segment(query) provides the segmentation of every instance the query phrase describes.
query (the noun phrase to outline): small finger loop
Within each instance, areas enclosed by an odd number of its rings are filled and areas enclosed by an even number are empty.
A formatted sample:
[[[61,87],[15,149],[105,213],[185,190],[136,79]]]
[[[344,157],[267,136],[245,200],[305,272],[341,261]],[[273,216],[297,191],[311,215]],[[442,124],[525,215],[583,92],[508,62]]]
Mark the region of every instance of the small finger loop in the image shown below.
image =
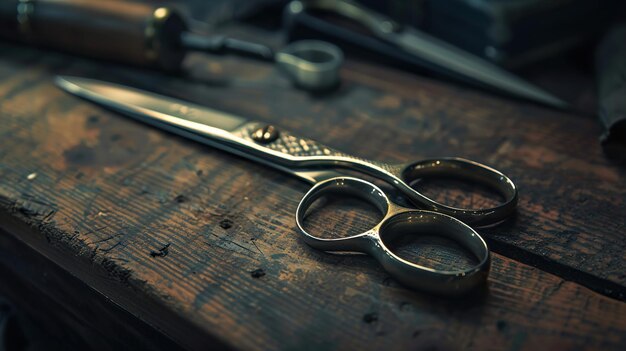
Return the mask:
[[[388,199],[382,191],[377,187],[370,183],[360,179],[349,177],[337,177],[319,183],[309,190],[301,200],[296,212],[296,224],[306,243],[315,248],[327,251],[356,251],[365,252],[369,251],[365,239],[367,232],[340,238],[323,238],[313,234],[305,228],[304,221],[309,210],[317,200],[326,195],[337,194],[356,197],[364,200],[368,203],[375,206],[380,213],[384,214],[387,212],[389,205]]]
[[[410,199],[417,204],[423,206],[428,209],[453,216],[469,224],[481,226],[496,223],[505,219],[514,213],[517,205],[518,192],[516,186],[507,176],[496,170],[483,164],[460,158],[441,158],[416,162],[405,166],[401,174],[401,178],[407,186],[406,192]],[[432,178],[454,178],[468,181],[484,185],[494,190],[503,197],[504,201],[496,206],[476,209],[448,206],[432,199],[411,188],[409,184],[415,184],[419,179]]]

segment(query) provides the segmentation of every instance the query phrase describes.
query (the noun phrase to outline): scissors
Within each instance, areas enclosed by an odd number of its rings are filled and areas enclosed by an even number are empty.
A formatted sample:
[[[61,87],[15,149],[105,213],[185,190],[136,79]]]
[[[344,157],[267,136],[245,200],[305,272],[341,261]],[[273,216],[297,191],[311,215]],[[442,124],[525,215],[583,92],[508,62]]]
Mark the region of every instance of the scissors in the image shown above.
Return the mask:
[[[481,58],[414,28],[402,25],[351,0],[294,0],[287,5],[284,13],[287,30],[294,33],[300,30],[316,37],[324,36],[326,40],[358,47],[374,54],[379,53],[384,58],[426,69],[437,74],[500,93],[537,102],[561,109],[566,109],[568,104],[552,94]],[[371,37],[328,21],[317,15],[320,11],[334,13],[352,21],[369,30]]]
[[[375,257],[391,275],[407,286],[434,293],[456,295],[467,292],[485,281],[490,267],[490,254],[484,239],[467,224],[478,225],[494,224],[505,219],[515,211],[518,195],[515,185],[508,177],[493,168],[462,158],[448,158],[430,159],[396,165],[372,161],[348,155],[309,139],[298,137],[274,126],[179,100],[124,86],[92,79],[59,76],[55,79],[57,85],[68,92],[143,122],[182,136],[261,163],[293,175],[314,185],[302,199],[296,211],[296,223],[306,243],[315,248],[326,251],[344,251],[365,253]],[[360,197],[376,206],[385,216],[378,225],[364,233],[343,238],[326,239],[313,235],[306,230],[303,223],[312,204],[321,197],[333,193]],[[438,270],[402,259],[393,249],[394,240],[409,235],[432,234],[433,232],[453,240],[473,254],[478,262],[475,266],[465,269]],[[439,176],[462,178],[490,186],[504,197],[504,202],[493,208],[475,209],[456,208],[439,203],[418,192],[409,185],[417,179]],[[348,169],[381,179],[400,191],[419,209],[402,207],[392,202],[378,186],[362,179],[342,174],[340,169]]]

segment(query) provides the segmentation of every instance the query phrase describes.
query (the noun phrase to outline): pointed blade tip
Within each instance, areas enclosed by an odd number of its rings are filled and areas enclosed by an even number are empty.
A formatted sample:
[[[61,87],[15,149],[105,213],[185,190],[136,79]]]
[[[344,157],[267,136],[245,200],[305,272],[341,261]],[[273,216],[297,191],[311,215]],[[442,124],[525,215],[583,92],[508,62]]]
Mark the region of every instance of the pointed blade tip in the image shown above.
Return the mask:
[[[85,79],[80,77],[68,76],[59,75],[54,78],[54,82],[56,86],[63,90],[76,95],[81,88],[79,81]]]

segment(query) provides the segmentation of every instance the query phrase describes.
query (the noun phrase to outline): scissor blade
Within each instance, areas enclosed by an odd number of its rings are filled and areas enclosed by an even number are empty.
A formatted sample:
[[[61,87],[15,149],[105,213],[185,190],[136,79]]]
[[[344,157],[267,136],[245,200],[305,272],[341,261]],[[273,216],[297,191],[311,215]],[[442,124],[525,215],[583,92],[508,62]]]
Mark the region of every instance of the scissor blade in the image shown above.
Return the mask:
[[[416,30],[407,29],[400,33],[393,33],[386,35],[386,39],[428,62],[444,68],[463,77],[467,77],[486,86],[517,96],[536,101],[559,108],[565,108],[569,105],[562,100],[534,85],[485,60],[438,39]]]
[[[58,86],[68,92],[140,120],[147,123],[154,124],[162,128],[169,126],[168,130],[180,134],[182,130],[201,134],[206,127],[210,127],[227,131],[231,131],[244,124],[247,120],[243,118],[195,104],[156,94],[112,83],[92,79],[63,76],[59,76],[54,80]]]

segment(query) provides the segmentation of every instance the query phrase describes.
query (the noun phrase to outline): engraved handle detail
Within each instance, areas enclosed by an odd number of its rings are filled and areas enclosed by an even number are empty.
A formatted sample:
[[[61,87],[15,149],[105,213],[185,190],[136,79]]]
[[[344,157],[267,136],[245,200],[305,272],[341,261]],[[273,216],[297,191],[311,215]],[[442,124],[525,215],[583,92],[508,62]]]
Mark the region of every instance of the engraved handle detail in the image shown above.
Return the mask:
[[[337,156],[352,157],[348,155],[323,145],[313,140],[304,138],[297,137],[284,130],[277,130],[274,132],[279,134],[272,140],[268,142],[261,141],[254,137],[261,130],[267,129],[268,125],[260,122],[253,122],[247,123],[232,133],[238,137],[258,144],[269,149],[293,156],[309,157],[316,156]]]
[[[357,157],[341,152],[310,139],[298,137],[285,130],[280,130],[273,126],[259,122],[250,122],[240,127],[231,133],[236,136],[245,140],[253,142],[265,148],[282,153],[286,155],[298,157],[322,157],[326,156],[340,159],[335,165],[353,168],[362,168],[355,165],[359,164],[365,164],[377,167],[387,172],[395,174],[398,170],[397,166]],[[271,135],[264,134],[269,131],[271,131]]]

